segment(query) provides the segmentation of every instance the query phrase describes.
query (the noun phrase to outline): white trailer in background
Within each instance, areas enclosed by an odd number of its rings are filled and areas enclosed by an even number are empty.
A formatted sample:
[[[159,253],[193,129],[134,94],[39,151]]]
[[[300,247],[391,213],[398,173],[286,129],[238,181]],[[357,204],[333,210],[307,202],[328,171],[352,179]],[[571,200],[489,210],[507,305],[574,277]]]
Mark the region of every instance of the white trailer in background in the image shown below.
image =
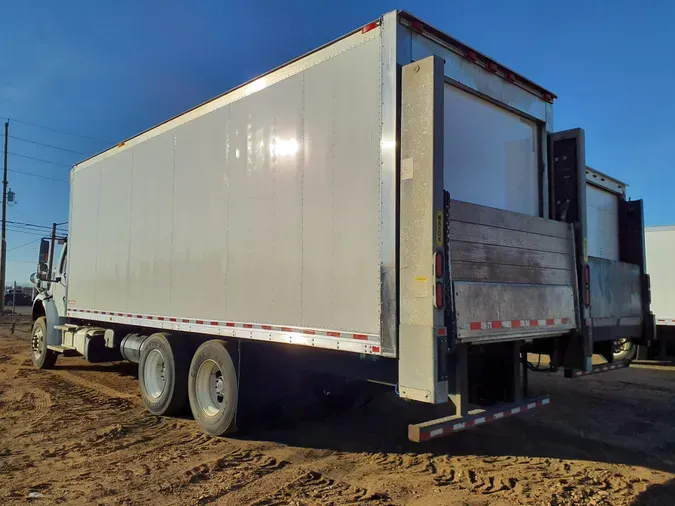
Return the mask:
[[[658,344],[652,356],[664,358],[675,356],[675,270],[673,266],[673,255],[675,255],[675,226],[654,226],[645,228],[645,234],[647,266],[651,279],[651,304],[656,323],[656,335]]]
[[[232,430],[243,387],[252,379],[243,359],[288,361],[288,368],[308,367],[389,384],[405,399],[450,406],[450,417],[410,426],[411,440],[424,440],[516,412],[547,403],[549,398],[528,399],[521,381],[528,351],[550,354],[552,364],[574,373],[593,373],[591,356],[616,337],[612,331],[593,337],[595,327],[621,328],[624,314],[594,316],[592,307],[626,295],[641,302],[629,339],[642,339],[647,305],[643,304],[641,258],[618,255],[595,274],[587,253],[586,182],[582,130],[553,133],[553,94],[407,13],[394,11],[331,43],[76,165],[71,172],[71,205],[68,244],[52,273],[45,243],[38,273],[42,292],[34,307],[33,360],[39,368],[53,365],[58,353],[80,353],[91,361],[125,358],[139,363],[141,394],[147,408],[156,415],[177,412],[188,400],[198,424],[212,435]],[[625,285],[606,283],[617,271],[631,282]],[[597,282],[597,301],[589,298]]]

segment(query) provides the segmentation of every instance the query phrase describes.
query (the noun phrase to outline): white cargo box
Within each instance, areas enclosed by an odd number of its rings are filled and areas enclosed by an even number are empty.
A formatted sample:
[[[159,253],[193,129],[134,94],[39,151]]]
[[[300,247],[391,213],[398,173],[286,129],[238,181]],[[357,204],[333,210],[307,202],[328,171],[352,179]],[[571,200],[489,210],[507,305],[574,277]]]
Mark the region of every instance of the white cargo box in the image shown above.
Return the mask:
[[[397,188],[400,179],[416,177],[414,163],[399,167],[400,92],[397,88],[399,68],[434,55],[443,60],[444,100],[445,187],[455,201],[468,203],[458,219],[465,258],[461,262],[466,291],[474,281],[512,285],[487,312],[466,314],[467,338],[519,337],[563,332],[574,326],[572,244],[568,226],[546,220],[548,205],[546,140],[552,129],[552,94],[405,13],[393,12],[336,41],[149,130],[73,167],[72,174],[67,316],[75,318],[306,345],[396,357],[399,325]],[[433,277],[415,275],[420,295],[433,292]],[[541,308],[528,304],[533,284],[540,284]],[[554,321],[551,329],[529,328],[529,322]],[[498,328],[473,328],[493,321],[508,322]],[[526,303],[515,309],[506,299],[511,296]],[[519,248],[533,251],[531,255],[518,255]],[[492,207],[508,214],[490,213]]]

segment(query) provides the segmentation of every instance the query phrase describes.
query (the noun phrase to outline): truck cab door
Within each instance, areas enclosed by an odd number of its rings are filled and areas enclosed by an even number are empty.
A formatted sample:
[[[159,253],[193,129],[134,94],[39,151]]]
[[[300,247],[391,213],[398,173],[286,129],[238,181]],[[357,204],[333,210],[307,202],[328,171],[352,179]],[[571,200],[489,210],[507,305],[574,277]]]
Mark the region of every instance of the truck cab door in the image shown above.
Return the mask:
[[[66,317],[67,303],[67,260],[68,256],[67,251],[67,243],[62,249],[58,264],[54,270],[52,288],[52,295],[59,317]]]

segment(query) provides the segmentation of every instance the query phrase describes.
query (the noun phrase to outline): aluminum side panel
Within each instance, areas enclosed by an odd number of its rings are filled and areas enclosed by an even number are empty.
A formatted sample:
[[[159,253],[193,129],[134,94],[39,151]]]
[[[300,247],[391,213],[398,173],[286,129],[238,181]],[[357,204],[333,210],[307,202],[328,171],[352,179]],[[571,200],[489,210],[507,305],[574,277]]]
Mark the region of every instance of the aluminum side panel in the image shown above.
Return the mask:
[[[95,305],[96,283],[97,241],[99,231],[98,222],[101,171],[98,167],[94,170],[83,172],[72,179],[71,188],[71,210],[69,222],[68,269],[68,306],[83,304]]]
[[[228,261],[227,278],[227,315],[231,320],[301,325],[302,295],[301,290],[302,242],[302,162],[304,153],[309,147],[307,140],[303,141],[302,106],[303,74],[298,74],[230,105],[231,155],[227,162],[232,190],[229,195],[227,246]]]
[[[322,328],[358,329],[380,334],[380,143],[381,129],[380,94],[380,42],[375,40],[362,45],[356,50],[345,53],[304,72],[304,121],[306,140],[303,181],[303,240],[302,259],[303,325]]]
[[[171,304],[170,313],[186,317],[200,317],[206,314],[222,317],[226,314],[226,295],[227,243],[229,171],[228,156],[235,154],[228,151],[229,127],[229,105],[175,128],[175,175],[173,217],[174,226],[171,255]]]
[[[124,279],[120,279],[114,294],[118,301],[117,306],[128,302],[127,311],[154,314],[160,314],[170,307],[172,262],[174,183],[174,132],[167,132],[135,146],[130,150],[133,156],[133,178],[131,196],[131,226],[129,244],[129,276],[125,287]],[[114,214],[115,210],[101,208],[100,213],[102,217],[110,213]],[[93,306],[103,310],[103,306]]]
[[[587,183],[586,188],[587,222],[588,255],[609,260],[619,261],[619,197],[615,194]]]
[[[133,157],[132,152],[127,152],[118,157],[104,160],[101,167],[100,176],[99,208],[106,211],[98,214],[98,227],[96,255],[96,275],[92,280],[95,286],[95,295],[96,307],[113,307],[121,311],[127,311],[126,304],[119,302],[119,289],[120,280],[126,280],[129,266],[129,239],[131,219],[131,197]]]
[[[675,227],[656,227],[652,229],[648,227],[645,231],[646,255],[646,269],[651,281],[651,308],[657,319],[675,319],[675,272]]]

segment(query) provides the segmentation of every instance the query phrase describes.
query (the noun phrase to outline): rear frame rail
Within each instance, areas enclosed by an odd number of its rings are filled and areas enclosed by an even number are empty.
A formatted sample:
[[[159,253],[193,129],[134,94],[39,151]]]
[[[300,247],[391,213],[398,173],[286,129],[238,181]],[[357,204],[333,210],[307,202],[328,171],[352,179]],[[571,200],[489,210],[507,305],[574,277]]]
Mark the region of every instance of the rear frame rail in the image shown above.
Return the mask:
[[[477,426],[525,412],[550,404],[550,398],[547,394],[539,397],[524,399],[518,402],[493,406],[488,409],[478,409],[470,411],[465,416],[459,415],[453,415],[408,426],[408,439],[414,442],[422,442],[441,437]]]

